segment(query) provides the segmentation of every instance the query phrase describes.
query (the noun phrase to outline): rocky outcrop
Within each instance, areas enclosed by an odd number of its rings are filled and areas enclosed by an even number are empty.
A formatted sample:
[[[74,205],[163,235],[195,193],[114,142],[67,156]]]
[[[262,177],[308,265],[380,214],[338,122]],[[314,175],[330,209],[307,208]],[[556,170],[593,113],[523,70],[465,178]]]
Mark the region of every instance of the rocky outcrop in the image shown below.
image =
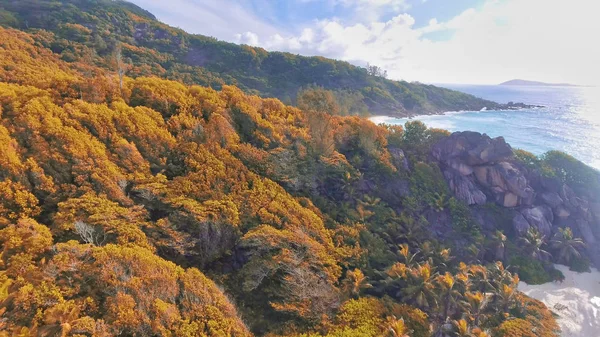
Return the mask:
[[[531,227],[529,223],[521,213],[518,213],[513,219],[513,225],[516,232],[520,235],[524,235]]]
[[[474,132],[457,132],[433,146],[432,154],[442,165],[446,179],[457,198],[470,205],[483,204],[490,200],[504,207],[516,207],[522,205],[531,205],[534,197],[534,191],[528,184],[526,179],[521,171],[513,166],[510,161],[513,156],[512,150],[502,137],[493,138]]]
[[[463,163],[471,166],[476,165],[480,165],[493,162],[497,162],[512,158],[513,154],[510,145],[507,144],[502,137],[492,139],[488,136],[475,132],[456,132],[432,147],[432,154],[438,161],[447,163],[451,160],[456,159]]]
[[[403,150],[398,148],[390,148],[389,150],[390,156],[391,154],[393,164],[399,169],[403,169],[405,171],[410,171],[408,161],[405,154]]]
[[[483,205],[486,203],[487,199],[486,195],[477,187],[473,180],[462,174],[456,170],[444,170],[444,176],[448,183],[450,188],[458,199],[463,201],[470,205]]]
[[[579,195],[568,185],[556,177],[548,177],[537,171],[528,169],[514,158],[512,150],[502,137],[494,138],[475,132],[457,132],[443,139],[432,148],[432,156],[438,161],[450,189],[456,198],[470,205],[483,205],[491,202],[515,212],[508,219],[512,218],[512,225],[517,235],[523,235],[531,228],[535,228],[547,238],[551,237],[559,227],[571,227],[577,237],[581,237],[585,241],[588,254],[596,266],[600,266],[600,198],[594,193]],[[490,231],[494,230],[494,222],[483,208],[474,208],[473,213],[484,229]]]
[[[495,195],[497,203],[505,207],[515,207],[519,205],[531,205],[533,201],[534,191],[528,184],[527,180],[521,171],[517,170],[510,162],[501,162],[494,165],[489,165],[479,166],[474,169],[475,176],[478,182],[489,190]]]
[[[544,192],[540,194],[539,195],[539,196],[542,202],[549,206],[553,208],[556,208],[563,204],[563,201],[558,194],[559,193],[553,192]]]
[[[553,224],[554,217],[552,211],[548,206],[543,205],[535,207],[523,209],[521,213],[524,219],[528,222],[529,226],[535,228],[543,235],[547,238],[551,237]],[[515,230],[517,227],[515,225]]]

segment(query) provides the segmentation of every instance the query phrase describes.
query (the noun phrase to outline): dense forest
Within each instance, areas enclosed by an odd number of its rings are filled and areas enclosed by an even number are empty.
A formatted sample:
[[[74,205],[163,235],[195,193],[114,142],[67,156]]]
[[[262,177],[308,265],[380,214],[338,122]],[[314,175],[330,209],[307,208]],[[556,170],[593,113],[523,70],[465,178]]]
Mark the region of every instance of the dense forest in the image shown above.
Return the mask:
[[[470,95],[429,85],[388,80],[383,77],[381,71],[371,71],[344,62],[318,57],[304,57],[287,53],[271,52],[245,45],[241,46],[216,40],[210,37],[189,34],[161,23],[151,14],[127,2],[107,0],[0,0],[0,25],[27,30],[45,29],[45,34],[34,36],[36,42],[60,55],[61,59],[67,62],[86,59],[100,67],[114,69],[113,55],[117,49],[122,54],[123,72],[130,77],[148,76],[152,75],[179,81],[188,85],[197,84],[220,90],[224,85],[235,85],[246,93],[277,98],[287,104],[295,104],[298,91],[310,87],[319,87],[332,93],[349,114],[384,114],[401,116],[500,107],[496,103],[476,98]]]
[[[120,2],[77,1],[78,7],[43,1],[3,1],[2,20],[24,29],[0,28],[0,336],[218,336],[327,337],[431,336],[552,337],[560,333],[553,313],[541,303],[517,291],[518,282],[541,283],[562,279],[552,263],[561,263],[583,272],[600,258],[595,242],[600,236],[600,174],[566,154],[552,151],[540,157],[512,148],[501,139],[470,132],[451,134],[413,121],[401,126],[378,126],[363,118],[345,115],[332,92],[308,86],[299,94],[297,108],[275,99],[256,96],[222,82],[218,91],[208,86],[189,85],[193,78],[166,79],[194,73],[201,77],[210,74],[205,68],[191,67],[185,70],[162,51],[120,42],[120,50],[99,54],[87,45],[98,36],[90,27],[69,23],[70,17],[105,24],[99,31],[113,32],[131,28],[122,21],[158,25],[149,14]],[[135,49],[149,57],[130,63],[126,50]],[[15,14],[16,7],[40,5],[40,11]],[[97,22],[91,11],[115,14]],[[170,71],[151,60],[166,56]],[[54,31],[31,28],[43,25]],[[207,38],[211,44],[229,46]]]

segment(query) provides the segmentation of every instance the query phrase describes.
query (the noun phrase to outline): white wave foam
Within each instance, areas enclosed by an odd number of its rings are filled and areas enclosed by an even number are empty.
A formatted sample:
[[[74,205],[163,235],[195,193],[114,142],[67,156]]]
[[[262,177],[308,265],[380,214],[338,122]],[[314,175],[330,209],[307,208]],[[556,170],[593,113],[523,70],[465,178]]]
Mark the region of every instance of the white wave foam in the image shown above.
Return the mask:
[[[395,118],[388,116],[373,116],[368,118],[370,121],[376,124],[384,124],[391,119],[395,119]]]

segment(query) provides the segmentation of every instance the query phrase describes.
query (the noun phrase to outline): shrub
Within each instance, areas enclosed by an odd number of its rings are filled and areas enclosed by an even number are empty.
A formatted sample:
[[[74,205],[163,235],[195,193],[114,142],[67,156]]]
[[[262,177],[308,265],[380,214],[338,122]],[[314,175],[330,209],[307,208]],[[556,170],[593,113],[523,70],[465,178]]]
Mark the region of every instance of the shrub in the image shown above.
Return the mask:
[[[571,262],[570,266],[569,266],[571,271],[580,272],[578,273],[587,272],[591,272],[590,266],[590,262],[587,258],[582,256],[583,257],[573,259]]]
[[[464,203],[453,197],[449,201],[449,207],[452,219],[453,227],[462,233],[472,238],[477,238],[481,235],[480,230],[478,225],[472,217],[469,207]]]
[[[552,281],[552,277],[544,268],[541,262],[530,257],[528,257],[521,255],[511,257],[509,265],[513,267],[519,275],[520,279],[524,282],[528,284],[541,284],[546,283]]]
[[[449,194],[449,190],[440,170],[436,165],[430,165],[424,162],[420,162],[415,165],[413,173],[410,179],[410,188],[412,196],[416,198],[417,208],[415,211],[419,211],[428,206],[438,210],[445,208],[446,199]]]
[[[534,328],[532,323],[526,320],[516,318],[518,319],[508,320],[501,324],[494,335],[496,337],[537,337],[536,333],[533,330]]]
[[[560,270],[556,269],[551,269],[548,273],[548,274],[552,280],[553,281],[557,282],[556,281],[560,282],[564,281],[565,277],[563,273]]]
[[[596,170],[586,165],[568,154],[558,151],[550,151],[542,156],[542,161],[554,170],[559,178],[574,189],[580,191],[600,191],[600,173]]]
[[[556,175],[554,169],[539,157],[530,152],[520,149],[516,149],[512,152],[514,152],[515,159],[525,166],[528,170],[535,170],[539,171],[542,176],[549,177],[555,177]]]

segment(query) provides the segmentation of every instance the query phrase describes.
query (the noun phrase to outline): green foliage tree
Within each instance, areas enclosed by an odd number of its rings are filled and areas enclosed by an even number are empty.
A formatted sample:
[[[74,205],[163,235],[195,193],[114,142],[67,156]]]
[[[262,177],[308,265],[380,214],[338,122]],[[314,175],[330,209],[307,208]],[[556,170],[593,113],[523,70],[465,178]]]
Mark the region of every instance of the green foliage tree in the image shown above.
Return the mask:
[[[556,258],[559,263],[563,263],[569,265],[575,260],[582,258],[580,251],[585,245],[583,241],[579,238],[574,238],[571,228],[567,227],[565,228],[559,228],[558,232],[554,235],[552,239],[549,243],[550,247],[556,251]]]
[[[546,244],[546,238],[534,227],[530,227],[525,236],[518,239],[522,245],[522,250],[528,255],[532,257],[537,260],[544,261],[548,260],[551,256],[544,248]]]
[[[340,114],[340,108],[332,91],[317,87],[309,87],[298,92],[297,101],[297,106],[301,109],[306,111],[336,115]]]

